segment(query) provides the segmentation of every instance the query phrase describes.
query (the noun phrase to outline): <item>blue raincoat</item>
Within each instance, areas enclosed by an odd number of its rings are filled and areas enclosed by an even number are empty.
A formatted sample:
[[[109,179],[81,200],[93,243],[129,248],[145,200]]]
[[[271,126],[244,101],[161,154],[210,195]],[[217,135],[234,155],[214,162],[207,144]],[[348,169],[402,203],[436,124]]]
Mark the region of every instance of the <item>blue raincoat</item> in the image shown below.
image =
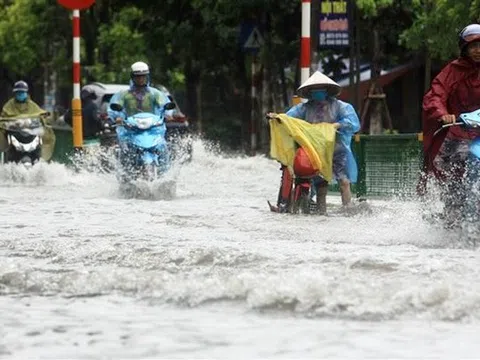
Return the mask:
[[[334,159],[336,154],[343,151],[347,151],[346,167],[345,172],[348,179],[351,183],[356,183],[358,176],[358,167],[351,149],[351,141],[353,136],[360,128],[360,123],[356,112],[351,104],[344,102],[333,97],[328,97],[326,101],[322,101],[310,100],[304,103],[301,103],[291,108],[286,114],[289,116],[301,119],[311,123],[319,123],[323,122],[334,123],[338,122],[342,126],[337,130],[336,145],[334,153]]]
[[[165,93],[155,88],[149,86],[149,82],[146,87],[137,88],[131,79],[130,84],[130,89],[118,92],[110,99],[110,104],[116,103],[123,106],[128,116],[130,116],[140,112],[149,112],[160,116],[163,106],[167,103],[171,101]],[[120,118],[124,119],[125,115],[123,112],[114,111],[109,106],[108,111],[109,119],[113,122],[116,118]],[[174,109],[165,111],[165,117],[173,114]]]

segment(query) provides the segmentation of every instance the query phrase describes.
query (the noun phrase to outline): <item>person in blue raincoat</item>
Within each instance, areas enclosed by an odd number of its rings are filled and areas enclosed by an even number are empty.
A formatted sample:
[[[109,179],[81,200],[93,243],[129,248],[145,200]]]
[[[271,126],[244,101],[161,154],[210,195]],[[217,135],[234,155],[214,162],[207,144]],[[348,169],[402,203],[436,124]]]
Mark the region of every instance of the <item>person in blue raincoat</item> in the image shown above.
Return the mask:
[[[164,105],[171,101],[165,93],[155,88],[150,86],[150,73],[149,66],[143,62],[135,62],[131,67],[131,73],[130,88],[117,93],[110,99],[110,104],[116,103],[122,105],[126,111],[127,117],[140,112],[150,112],[159,115]],[[125,117],[125,113],[115,111],[109,108],[108,109],[109,120],[116,122],[121,122]],[[172,109],[165,112],[165,121],[172,119]]]
[[[351,149],[351,141],[353,136],[360,128],[360,122],[355,110],[352,105],[336,98],[339,94],[342,88],[338,84],[327,76],[317,70],[307,81],[298,88],[297,93],[300,97],[308,100],[294,106],[285,113],[289,116],[304,120],[310,123],[317,123],[326,122],[335,124],[337,128],[337,133],[335,147],[333,157],[333,171],[334,179],[339,183],[341,194],[342,204],[348,207],[351,203],[352,198],[350,184],[357,182],[358,169],[354,156]],[[326,214],[326,198],[328,190],[328,183],[320,177],[316,177],[313,182],[317,195],[317,209],[319,214]]]

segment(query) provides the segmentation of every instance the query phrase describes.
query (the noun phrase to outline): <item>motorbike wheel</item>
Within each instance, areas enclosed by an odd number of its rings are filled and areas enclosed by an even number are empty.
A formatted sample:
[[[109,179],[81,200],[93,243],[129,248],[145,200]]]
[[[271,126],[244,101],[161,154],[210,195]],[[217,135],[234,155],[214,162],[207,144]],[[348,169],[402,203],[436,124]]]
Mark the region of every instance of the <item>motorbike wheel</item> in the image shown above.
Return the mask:
[[[143,176],[146,181],[153,181],[157,180],[158,176],[158,170],[156,165],[154,164],[149,164],[144,166]]]
[[[20,159],[19,163],[23,165],[27,168],[28,168],[32,167],[33,163],[34,163],[31,157],[27,155],[25,155]]]
[[[310,214],[310,187],[300,184],[296,184],[294,188],[293,197],[294,195],[292,210],[292,214]]]
[[[34,165],[39,160],[40,156],[40,149],[30,153],[21,153],[16,150],[11,146],[5,153],[4,158],[5,163],[13,162],[11,163],[21,164],[28,168]]]

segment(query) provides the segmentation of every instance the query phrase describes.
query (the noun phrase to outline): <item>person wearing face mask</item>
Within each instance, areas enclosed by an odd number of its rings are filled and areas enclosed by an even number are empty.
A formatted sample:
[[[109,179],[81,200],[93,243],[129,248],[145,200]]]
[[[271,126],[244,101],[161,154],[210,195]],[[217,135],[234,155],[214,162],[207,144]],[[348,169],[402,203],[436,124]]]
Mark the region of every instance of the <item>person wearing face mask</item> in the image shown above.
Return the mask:
[[[339,182],[342,200],[342,204],[346,207],[350,206],[352,198],[350,184],[356,182],[358,171],[356,162],[351,149],[351,141],[353,136],[360,128],[359,119],[352,105],[337,99],[341,88],[337,83],[317,70],[307,81],[298,88],[297,93],[300,97],[307,99],[307,101],[294,106],[286,112],[288,116],[304,120],[310,123],[333,123],[337,129],[333,159],[333,175],[335,180]],[[328,182],[319,176],[312,181],[317,195],[317,210],[319,214],[326,214],[326,199],[328,188]],[[282,165],[282,181],[290,179],[287,168]],[[280,206],[282,201],[286,203],[289,199],[280,199]]]
[[[2,109],[1,114],[2,117],[14,117],[23,114],[27,114],[44,113],[45,111],[38,106],[34,101],[30,99],[28,93],[29,89],[28,84],[24,81],[18,81],[14,84],[13,91],[14,96],[10,99],[5,104]]]
[[[45,126],[44,130],[45,130],[42,140],[42,159],[48,161],[52,158],[56,138],[53,130],[47,120],[48,113],[33,101],[28,94],[29,90],[28,84],[25,81],[21,80],[16,82],[15,83],[13,89],[14,96],[5,103],[1,111],[0,116],[2,119],[15,118],[23,115],[26,116],[39,116],[43,118]],[[4,132],[0,132],[0,151],[6,151],[8,148],[8,143]]]
[[[430,88],[423,98],[423,136],[424,158],[424,170],[417,188],[420,195],[426,194],[427,179],[432,176],[438,180],[440,184],[445,207],[444,215],[452,227],[458,223],[467,194],[464,187],[463,176],[467,157],[471,140],[479,135],[479,131],[475,129],[455,126],[436,132],[445,124],[455,123],[461,113],[470,112],[480,108],[480,24],[470,24],[461,31],[458,36],[459,57],[447,64],[433,80]]]

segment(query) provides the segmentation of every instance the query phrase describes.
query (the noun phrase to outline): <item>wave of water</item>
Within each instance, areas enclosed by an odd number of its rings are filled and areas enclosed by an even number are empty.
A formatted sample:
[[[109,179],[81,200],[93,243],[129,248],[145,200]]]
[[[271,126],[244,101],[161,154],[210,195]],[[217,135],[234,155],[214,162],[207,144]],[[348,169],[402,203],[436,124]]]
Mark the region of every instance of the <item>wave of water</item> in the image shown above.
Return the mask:
[[[202,325],[231,313],[239,327],[244,318],[239,312],[260,316],[272,322],[279,318],[298,329],[297,341],[308,333],[311,326],[303,321],[350,321],[399,322],[410,328],[412,321],[442,321],[477,324],[480,315],[479,252],[460,243],[455,234],[423,220],[421,205],[417,201],[368,200],[370,211],[347,217],[337,211],[341,205],[338,195],[332,194],[328,200],[332,216],[327,217],[283,215],[269,212],[266,200],[276,198],[280,174],[278,164],[264,156],[225,156],[211,149],[203,141],[195,141],[193,161],[178,169],[177,196],[174,200],[147,201],[121,198],[114,175],[88,170],[75,171],[60,164],[41,164],[28,173],[8,165],[0,169],[0,208],[2,215],[0,226],[0,309],[18,308],[18,316],[10,315],[6,331],[15,329],[13,322],[25,323],[25,333],[39,331],[45,350],[54,348],[57,355],[73,354],[49,343],[47,332],[37,329],[41,324],[23,319],[31,311],[50,312],[52,327],[70,333],[90,318],[89,332],[104,329],[107,323],[95,319],[111,315],[112,328],[124,324],[132,338],[136,327],[148,326],[150,319],[139,317],[130,309],[155,313],[159,309],[175,318],[190,317]],[[36,335],[22,335],[5,349],[21,354],[21,341]],[[196,345],[203,349],[199,354],[209,357],[215,344]],[[109,349],[107,340],[97,336],[81,335],[79,339],[96,339]],[[306,347],[286,354],[296,357],[310,354]],[[162,318],[175,332],[185,334],[174,323]],[[158,349],[149,355],[135,353],[131,356],[161,356]],[[346,354],[347,347],[338,343],[338,354]],[[19,303],[31,302],[30,310],[14,305]],[[84,314],[76,314],[74,308],[78,305]],[[272,331],[271,327],[262,322],[262,329]],[[246,344],[240,354],[250,354]],[[167,355],[171,357],[179,354],[172,349]],[[276,353],[272,350],[264,355],[271,357]],[[160,336],[161,326],[153,332]],[[247,330],[237,336],[247,336]],[[259,337],[268,342],[269,336]]]

